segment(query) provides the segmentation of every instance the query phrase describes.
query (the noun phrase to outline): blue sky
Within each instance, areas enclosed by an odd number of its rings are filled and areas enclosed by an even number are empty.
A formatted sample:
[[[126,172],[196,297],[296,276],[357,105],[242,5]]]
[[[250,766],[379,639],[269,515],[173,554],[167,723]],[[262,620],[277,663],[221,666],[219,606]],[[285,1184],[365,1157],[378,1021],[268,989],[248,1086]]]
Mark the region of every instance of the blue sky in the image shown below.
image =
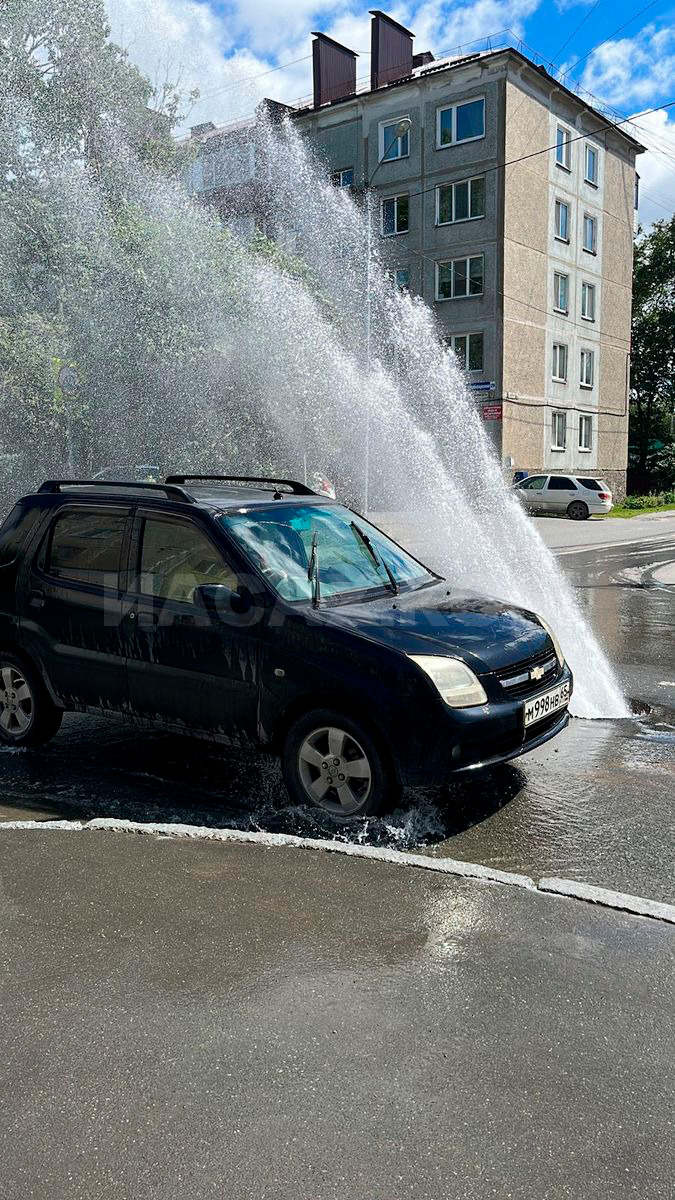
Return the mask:
[[[358,73],[367,75],[369,68],[369,4],[360,0],[107,0],[114,37],[128,47],[131,55],[151,77],[181,76],[183,87],[199,87],[201,95],[190,120],[222,123],[250,113],[263,94],[289,102],[308,97],[311,90],[311,30],[322,30],[360,53]],[[593,95],[628,117],[675,98],[675,7],[672,0],[527,0],[478,0],[454,4],[441,0],[398,0],[382,8],[416,33],[415,50],[432,50],[437,56],[507,29]],[[645,224],[675,211],[675,108],[640,118],[634,132],[650,148],[638,166],[644,183],[640,217]]]

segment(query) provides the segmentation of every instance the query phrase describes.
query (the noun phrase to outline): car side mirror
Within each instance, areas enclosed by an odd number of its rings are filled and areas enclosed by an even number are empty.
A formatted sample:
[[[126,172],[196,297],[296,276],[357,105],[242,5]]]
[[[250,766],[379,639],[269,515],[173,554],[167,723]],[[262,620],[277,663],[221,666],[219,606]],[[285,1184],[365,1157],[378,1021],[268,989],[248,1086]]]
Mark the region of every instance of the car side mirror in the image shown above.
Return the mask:
[[[194,601],[214,619],[219,619],[226,622],[234,616],[245,616],[250,610],[253,603],[253,596],[247,588],[242,588],[241,592],[237,592],[225,585],[217,585],[203,585],[196,588],[194,594]]]

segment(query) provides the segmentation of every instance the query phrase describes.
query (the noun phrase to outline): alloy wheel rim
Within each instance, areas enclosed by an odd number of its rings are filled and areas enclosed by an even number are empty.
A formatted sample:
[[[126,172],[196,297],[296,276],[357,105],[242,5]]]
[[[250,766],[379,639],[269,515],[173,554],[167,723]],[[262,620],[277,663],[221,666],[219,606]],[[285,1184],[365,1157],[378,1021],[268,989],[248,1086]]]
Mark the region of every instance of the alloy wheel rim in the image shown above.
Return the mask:
[[[580,502],[574,502],[571,506],[571,512],[576,516],[582,517],[585,512],[585,506]]]
[[[328,812],[342,816],[354,815],[364,807],[372,791],[372,770],[369,759],[359,742],[350,734],[336,726],[325,726],[312,731],[301,744],[298,756],[298,768],[301,781],[309,801]]]
[[[33,723],[34,715],[33,697],[30,687],[21,671],[10,664],[2,663],[0,667],[0,732],[11,738],[17,738],[27,733]]]

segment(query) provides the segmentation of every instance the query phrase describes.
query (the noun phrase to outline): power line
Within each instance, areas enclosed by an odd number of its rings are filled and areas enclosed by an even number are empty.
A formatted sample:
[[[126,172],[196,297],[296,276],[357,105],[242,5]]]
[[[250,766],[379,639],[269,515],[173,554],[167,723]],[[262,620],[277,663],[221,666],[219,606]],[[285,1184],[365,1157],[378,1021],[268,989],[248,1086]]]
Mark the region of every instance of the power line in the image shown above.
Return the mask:
[[[554,65],[562,52],[573,39],[598,6],[601,0],[595,0],[595,2],[562,45],[556,50],[552,59],[550,61]]]
[[[510,160],[486,167],[482,173],[486,174],[504,169],[509,166],[528,160],[556,149],[556,143]],[[618,122],[606,121],[605,125],[567,139],[568,144],[594,136],[599,133],[603,133],[610,129],[620,129],[621,125],[637,123],[635,118],[625,118]],[[643,117],[657,111],[665,110],[675,107],[675,100],[673,100],[644,111],[639,117]],[[431,187],[408,193],[409,199],[424,195],[436,190],[437,184],[431,185]]]
[[[567,77],[580,63],[585,61],[602,46],[613,39],[619,33],[644,13],[655,6],[661,0],[651,0],[648,4],[632,16],[625,22],[600,42],[593,46],[587,54],[577,59],[571,66],[562,78]]]

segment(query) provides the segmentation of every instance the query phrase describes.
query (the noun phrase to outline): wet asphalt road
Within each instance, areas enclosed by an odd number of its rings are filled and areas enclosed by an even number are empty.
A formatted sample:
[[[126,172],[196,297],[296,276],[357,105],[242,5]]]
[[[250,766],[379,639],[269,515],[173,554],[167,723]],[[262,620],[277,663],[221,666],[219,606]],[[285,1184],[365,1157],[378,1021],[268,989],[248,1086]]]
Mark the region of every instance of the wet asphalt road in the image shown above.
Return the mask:
[[[37,753],[0,752],[0,820],[114,816],[141,821],[170,821],[356,840],[478,862],[539,877],[557,875],[675,903],[673,862],[675,791],[675,587],[659,583],[664,566],[675,559],[675,518],[637,520],[577,523],[542,519],[538,522],[545,540],[555,546],[628,693],[643,711],[631,721],[572,721],[566,731],[550,745],[485,777],[405,796],[402,809],[382,819],[370,819],[348,833],[308,811],[290,807],[275,763],[251,753],[234,753],[161,733],[141,732],[115,719],[69,716],[58,739]]]
[[[675,1169],[672,1115],[674,926],[539,893],[337,855],[108,833],[33,830],[0,832],[0,960],[3,966],[0,1083],[0,1197],[4,1200],[369,1200],[631,1200],[672,1200]]]

